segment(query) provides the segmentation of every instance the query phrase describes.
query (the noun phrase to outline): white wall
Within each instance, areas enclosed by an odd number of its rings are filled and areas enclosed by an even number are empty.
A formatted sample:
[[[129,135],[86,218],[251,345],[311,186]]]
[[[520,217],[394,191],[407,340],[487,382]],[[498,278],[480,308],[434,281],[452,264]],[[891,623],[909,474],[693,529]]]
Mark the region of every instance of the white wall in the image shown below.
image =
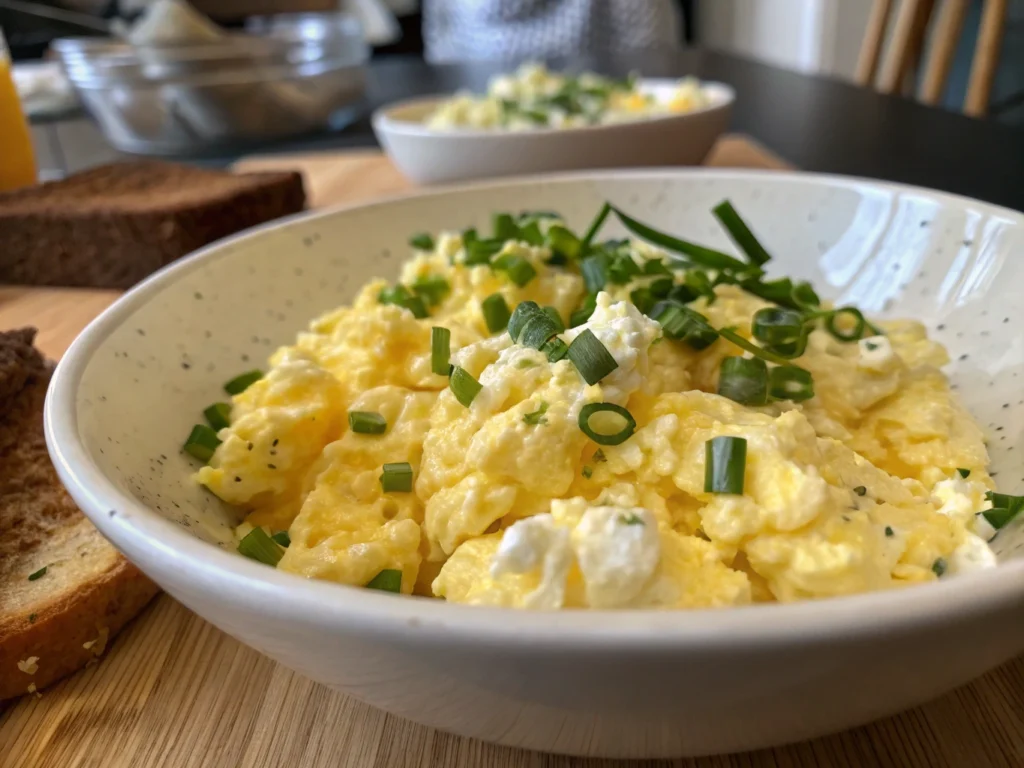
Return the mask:
[[[701,44],[711,48],[735,53],[800,71],[833,74],[842,77],[852,77],[871,6],[871,0],[712,0],[701,4],[698,19]]]

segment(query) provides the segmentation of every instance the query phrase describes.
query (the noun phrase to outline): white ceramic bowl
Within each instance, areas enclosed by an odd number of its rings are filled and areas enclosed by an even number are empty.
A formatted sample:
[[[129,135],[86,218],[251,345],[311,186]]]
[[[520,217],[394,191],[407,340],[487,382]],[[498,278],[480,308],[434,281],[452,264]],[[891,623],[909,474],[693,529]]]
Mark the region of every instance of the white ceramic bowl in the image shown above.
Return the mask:
[[[517,131],[471,129],[436,130],[425,126],[424,119],[450,95],[411,99],[380,108],[374,113],[372,123],[379,142],[402,173],[418,185],[534,173],[605,168],[694,165],[701,163],[728,124],[735,93],[731,87],[718,83],[701,83],[711,101],[707,107],[687,113],[657,117],[632,122],[576,128]],[[644,79],[640,88],[666,97],[679,84],[676,80]]]
[[[1024,304],[1018,300],[1024,268],[1024,216],[995,206],[913,188],[841,178],[739,171],[651,171],[583,173],[476,185],[291,218],[215,244],[153,276],[110,308],[78,338],[59,365],[46,404],[46,433],[54,463],[75,499],[104,534],[170,594],[231,635],[310,677],[401,716],[443,729],[508,745],[576,754],[650,757],[745,750],[824,734],[901,710],[962,684],[1024,650],[1024,558],[1020,528],[1000,534],[1001,567],[918,587],[815,602],[687,612],[530,612],[470,607],[304,580],[239,556],[229,545],[234,513],[188,479],[195,466],[179,452],[189,428],[228,377],[259,363],[317,314],[352,298],[357,287],[374,274],[395,279],[409,232],[487,224],[492,210],[557,209],[582,227],[606,198],[661,228],[729,249],[708,209],[729,197],[778,257],[773,270],[811,279],[830,297],[853,301],[873,313],[918,316],[951,348],[951,378],[990,438],[995,473],[1005,492],[1022,493],[1021,451],[1012,452],[1024,425],[1024,402],[1018,377],[1024,368]]]

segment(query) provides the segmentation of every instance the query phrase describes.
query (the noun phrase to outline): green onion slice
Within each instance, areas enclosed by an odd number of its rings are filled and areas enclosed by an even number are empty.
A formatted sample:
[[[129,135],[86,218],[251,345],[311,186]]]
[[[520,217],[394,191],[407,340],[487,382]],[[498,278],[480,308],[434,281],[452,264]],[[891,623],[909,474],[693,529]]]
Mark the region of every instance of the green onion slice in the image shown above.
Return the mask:
[[[591,243],[611,211],[611,205],[606,202],[601,209],[587,230],[581,242],[581,250],[584,254],[588,250]]]
[[[684,342],[696,350],[702,350],[711,345],[718,337],[718,332],[712,328],[703,315],[689,308],[670,301],[664,301],[657,304],[651,311],[650,317],[661,325],[664,333],[669,338]]]
[[[518,342],[521,333],[526,324],[531,318],[542,311],[537,303],[532,301],[525,301],[519,303],[512,312],[508,324],[508,331],[510,336],[514,342]]]
[[[647,287],[653,297],[660,299],[668,298],[674,286],[674,280],[670,277],[662,277],[654,280],[649,283]]]
[[[539,309],[536,313],[532,314],[521,331],[518,341],[520,345],[535,349],[541,349],[547,341],[558,333],[558,327],[555,323],[546,313]]]
[[[216,449],[221,443],[217,436],[216,432],[207,425],[197,424],[193,428],[183,447],[185,452],[202,461],[207,462],[212,458]]]
[[[450,284],[447,279],[440,275],[428,275],[417,278],[412,285],[413,292],[424,299],[428,305],[435,306],[441,303],[451,290]]]
[[[994,504],[992,508],[982,513],[986,520],[997,530],[1002,528],[1017,516],[1024,508],[1024,497],[996,493],[990,491],[986,493],[986,498]]]
[[[568,349],[568,356],[589,386],[597,383],[619,366],[612,355],[590,329],[586,329],[573,340]]]
[[[448,376],[450,368],[450,340],[451,334],[449,329],[442,327],[433,327],[431,335],[431,371],[437,375]]]
[[[846,342],[858,341],[864,336],[867,324],[863,315],[858,309],[851,307],[844,307],[827,315],[825,321],[826,328],[836,339]],[[852,327],[842,327],[838,324],[844,316],[852,319]]]
[[[658,231],[630,217],[617,208],[611,207],[626,228],[638,236],[656,245],[684,255],[693,263],[706,268],[737,271],[750,271],[749,265],[727,254],[688,242]]]
[[[533,246],[541,247],[544,243],[544,236],[537,221],[533,220],[519,228],[519,239]]]
[[[416,249],[426,251],[433,251],[435,244],[431,235],[427,233],[417,233],[409,239],[409,244]]]
[[[224,384],[224,390],[231,395],[236,395],[242,393],[251,385],[263,377],[263,373],[258,370],[252,370],[237,376]]]
[[[490,333],[494,334],[504,330],[506,328],[511,316],[506,300],[501,293],[494,293],[482,301],[481,306],[481,310],[487,327]]]
[[[742,494],[744,489],[744,479],[747,449],[747,442],[745,438],[728,436],[719,436],[707,441],[705,445],[705,493]]]
[[[570,316],[570,327],[576,327],[585,323],[590,319],[596,308],[596,295],[592,294],[588,294],[579,308],[573,311]]]
[[[510,214],[504,213],[499,213],[493,215],[492,223],[494,239],[506,241],[516,239],[519,234],[519,228],[514,219]]]
[[[730,201],[725,200],[713,209],[713,213],[736,244],[746,255],[749,261],[754,265],[761,266],[771,260],[771,257],[757,239],[747,225],[735,210]]]
[[[866,495],[867,491],[866,486],[857,486],[852,489],[855,494],[862,497]]]
[[[791,299],[798,309],[812,310],[820,307],[820,299],[810,284],[806,282],[802,282],[793,286],[791,293]]]
[[[583,259],[580,265],[580,268],[588,293],[595,294],[604,289],[608,278],[607,272],[608,266],[608,257],[603,253],[598,253]]]
[[[462,368],[458,366],[452,366],[449,382],[449,386],[454,395],[459,402],[468,408],[482,389],[482,385],[470,374]]]
[[[564,332],[565,326],[556,308],[549,305],[541,308],[544,313],[554,322],[558,329],[558,333]]]
[[[375,412],[357,411],[348,411],[348,420],[351,432],[360,434],[385,434],[387,427],[387,423],[384,417],[380,414]]]
[[[780,365],[772,369],[769,374],[768,391],[771,398],[778,400],[787,400],[798,402],[810,399],[814,396],[813,378],[810,372],[802,368],[790,365]]]
[[[273,567],[277,565],[283,555],[281,548],[261,527],[255,527],[242,538],[238,546],[238,552],[245,556]]]
[[[724,357],[721,363],[717,393],[743,405],[758,406],[767,404],[769,373],[765,362],[758,358],[732,357]]]
[[[402,570],[392,569],[383,569],[365,585],[365,588],[395,593],[397,594],[401,592],[402,575]]]
[[[793,342],[799,339],[804,331],[804,315],[794,310],[778,307],[770,307],[758,310],[753,316],[751,327],[753,337],[768,345],[784,344]]]
[[[607,272],[608,280],[614,284],[623,285],[628,283],[636,277],[642,274],[641,268],[632,257],[627,253],[615,255],[608,267]]]
[[[933,562],[931,569],[937,577],[943,576],[947,570],[947,563],[945,559],[940,557]]]
[[[630,292],[630,300],[642,314],[647,315],[657,302],[649,287],[639,287]]]
[[[28,576],[28,581],[34,581],[45,576],[48,570],[48,566],[43,566],[43,567],[32,573]]]
[[[591,403],[581,409],[578,421],[579,428],[592,440],[600,445],[618,445],[626,441],[633,433],[636,427],[636,421],[626,408],[612,403]],[[622,420],[623,424],[617,431],[613,431],[614,427],[609,430],[609,422],[613,419],[617,421]],[[612,417],[600,416],[595,419],[598,414],[612,414]]]
[[[644,263],[643,272],[646,275],[671,275],[671,272],[661,259],[649,259]]]
[[[971,473],[970,469],[961,468],[957,468],[957,472],[959,473],[960,477],[965,479],[969,477]]]
[[[203,410],[204,415],[212,429],[217,431],[230,426],[231,405],[229,403],[217,402]]]
[[[547,232],[547,241],[550,248],[554,253],[559,254],[568,260],[574,260],[579,257],[582,249],[582,244],[576,235],[560,224],[555,224],[550,227]]]
[[[556,336],[552,338],[543,345],[540,350],[547,358],[550,363],[558,362],[567,356],[570,347],[562,340]]]
[[[500,257],[494,263],[494,268],[498,270],[503,271],[507,274],[510,280],[518,286],[522,287],[529,283],[537,274],[536,270],[528,260],[520,255],[507,254]]]
[[[724,328],[717,331],[721,336],[742,349],[769,362],[772,362],[782,366],[793,367],[785,357],[775,354],[770,351],[756,345],[736,333],[734,328]]]
[[[271,539],[282,547],[288,548],[291,542],[290,535],[287,531],[280,531],[271,535]]]
[[[523,415],[523,419],[524,423],[533,426],[546,424],[547,422],[545,415],[550,405],[545,401],[540,401],[537,410]]]
[[[384,463],[380,481],[383,492],[387,493],[392,492],[411,492],[413,487],[413,471],[411,465],[407,462],[401,462],[397,463]]]
[[[504,241],[496,240],[477,240],[475,239],[464,245],[466,253],[464,261],[464,266],[489,265],[493,256],[498,253],[504,246]]]

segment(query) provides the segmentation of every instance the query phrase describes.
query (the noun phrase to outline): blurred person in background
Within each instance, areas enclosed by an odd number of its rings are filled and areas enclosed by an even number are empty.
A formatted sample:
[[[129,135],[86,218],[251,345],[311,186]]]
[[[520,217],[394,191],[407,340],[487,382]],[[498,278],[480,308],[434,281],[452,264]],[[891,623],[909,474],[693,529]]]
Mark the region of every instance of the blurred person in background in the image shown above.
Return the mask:
[[[662,49],[679,47],[682,39],[680,15],[677,0],[423,0],[423,34],[426,58],[432,62],[451,62],[490,59],[542,59],[587,54],[610,54],[639,49]]]

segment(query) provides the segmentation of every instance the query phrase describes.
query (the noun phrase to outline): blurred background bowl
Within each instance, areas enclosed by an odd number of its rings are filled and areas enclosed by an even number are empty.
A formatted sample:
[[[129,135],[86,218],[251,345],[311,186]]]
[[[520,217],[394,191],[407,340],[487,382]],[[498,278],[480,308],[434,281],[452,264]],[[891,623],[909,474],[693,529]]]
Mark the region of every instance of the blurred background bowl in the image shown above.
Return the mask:
[[[220,40],[189,44],[136,46],[111,38],[62,38],[53,44],[72,86],[109,141],[120,151],[161,155],[198,155],[246,144],[256,145],[312,132],[343,127],[361,112],[369,50],[356,20],[343,14],[299,14],[300,19],[271,24],[259,34],[230,34]]]

